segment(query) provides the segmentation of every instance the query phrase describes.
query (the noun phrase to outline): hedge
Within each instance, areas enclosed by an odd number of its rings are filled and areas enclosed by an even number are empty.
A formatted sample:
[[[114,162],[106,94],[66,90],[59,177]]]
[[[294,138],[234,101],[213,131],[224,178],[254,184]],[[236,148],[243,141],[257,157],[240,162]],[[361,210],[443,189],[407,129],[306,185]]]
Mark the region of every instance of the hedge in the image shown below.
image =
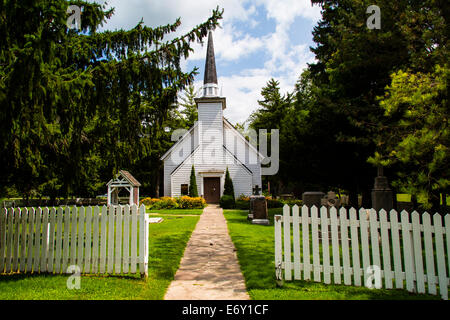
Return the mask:
[[[174,209],[178,208],[183,209],[201,209],[206,207],[206,202],[204,198],[198,197],[193,197],[183,196],[180,198],[165,197],[157,198],[145,198],[140,201],[140,205],[143,204],[149,209]]]

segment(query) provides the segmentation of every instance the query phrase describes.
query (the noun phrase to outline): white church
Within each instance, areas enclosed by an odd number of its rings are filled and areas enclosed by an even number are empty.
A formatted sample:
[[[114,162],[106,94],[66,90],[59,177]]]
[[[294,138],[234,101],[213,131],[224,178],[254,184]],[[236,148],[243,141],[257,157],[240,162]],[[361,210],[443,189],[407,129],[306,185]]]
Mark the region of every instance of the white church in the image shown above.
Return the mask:
[[[198,111],[198,120],[161,158],[164,163],[164,196],[179,197],[188,193],[192,165],[195,169],[196,181],[199,195],[206,199],[206,203],[218,203],[223,193],[226,170],[228,168],[233,184],[236,199],[241,195],[251,196],[253,188],[257,186],[261,187],[261,162],[263,157],[254,146],[247,141],[244,137],[223,115],[226,105],[226,98],[220,96],[218,84],[212,35],[210,31],[208,39],[204,78],[204,84],[201,97],[195,99]]]

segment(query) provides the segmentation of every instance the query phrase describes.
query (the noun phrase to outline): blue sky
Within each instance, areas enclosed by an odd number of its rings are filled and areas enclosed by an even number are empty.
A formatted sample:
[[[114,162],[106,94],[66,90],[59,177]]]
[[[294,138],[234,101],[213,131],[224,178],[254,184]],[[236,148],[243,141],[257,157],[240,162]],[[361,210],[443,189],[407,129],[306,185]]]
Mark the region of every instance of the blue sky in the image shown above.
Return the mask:
[[[252,112],[257,109],[261,90],[272,76],[279,81],[282,92],[292,91],[296,81],[308,62],[314,62],[314,57],[308,48],[313,45],[311,32],[320,18],[320,7],[311,5],[310,0],[200,0],[192,1],[170,0],[108,0],[108,5],[116,8],[116,13],[102,28],[112,30],[133,28],[142,18],[147,26],[153,27],[174,22],[180,16],[182,24],[177,33],[184,33],[206,20],[217,6],[224,9],[224,15],[221,21],[221,28],[216,29],[213,33],[219,86],[227,100],[227,108],[223,114],[233,123],[245,121]],[[182,65],[187,72],[198,66],[199,72],[195,80],[196,88],[200,88],[203,82],[204,63],[207,45],[193,44],[194,53]]]

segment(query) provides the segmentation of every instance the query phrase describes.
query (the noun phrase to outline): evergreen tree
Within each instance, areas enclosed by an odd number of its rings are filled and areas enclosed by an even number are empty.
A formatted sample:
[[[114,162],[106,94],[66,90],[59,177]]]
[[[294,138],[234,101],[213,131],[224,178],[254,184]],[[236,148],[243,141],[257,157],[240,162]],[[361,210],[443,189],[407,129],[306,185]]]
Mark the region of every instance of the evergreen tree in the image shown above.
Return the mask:
[[[184,94],[181,99],[183,101],[179,104],[182,108],[181,112],[180,112],[184,119],[186,129],[187,128],[191,128],[198,119],[198,113],[197,106],[194,99],[198,96],[198,90],[195,89],[194,85],[190,85],[184,92]]]
[[[194,165],[192,165],[190,177],[189,192],[189,196],[192,197],[198,197],[198,190],[196,180],[195,170]]]
[[[224,184],[224,190],[223,195],[228,195],[232,197],[234,201],[234,199],[235,199],[233,183],[229,173],[228,167],[227,166],[226,173]]]
[[[280,92],[279,82],[272,78],[267,83],[265,87],[260,91],[263,99],[258,101],[259,107],[256,111],[252,113],[248,119],[250,128],[254,129],[259,136],[260,134],[259,129],[267,129],[267,142],[268,146],[271,146],[271,129],[277,129],[282,131],[282,123],[290,107],[292,96],[291,94],[282,95]],[[281,185],[280,175],[274,175],[272,176],[263,176],[263,183],[270,183],[270,192],[275,195],[280,191]],[[268,154],[270,154],[270,148],[268,147]]]
[[[160,155],[167,143],[161,136],[166,136],[163,130],[174,108],[177,93],[193,82],[197,69],[184,73],[181,69],[180,60],[189,56],[193,41],[200,41],[217,26],[223,14],[216,8],[210,18],[187,33],[171,40],[163,40],[177,30],[181,23],[179,18],[172,24],[154,28],[146,27],[142,21],[130,30],[97,32],[98,27],[113,15],[114,10],[98,4],[85,1],[45,0],[21,1],[4,0],[0,2],[0,48],[0,119],[2,126],[0,133],[0,165],[3,169],[0,173],[0,185],[14,185],[19,192],[26,197],[32,196],[34,192],[43,192],[57,196],[76,194],[82,196],[93,195],[120,169],[139,169],[139,160],[148,157],[151,161],[145,163],[144,172],[153,168],[161,169]],[[66,25],[68,4],[75,4],[82,7],[81,30],[71,30]],[[144,125],[148,125],[152,137],[145,135]],[[140,181],[139,173],[133,172]]]

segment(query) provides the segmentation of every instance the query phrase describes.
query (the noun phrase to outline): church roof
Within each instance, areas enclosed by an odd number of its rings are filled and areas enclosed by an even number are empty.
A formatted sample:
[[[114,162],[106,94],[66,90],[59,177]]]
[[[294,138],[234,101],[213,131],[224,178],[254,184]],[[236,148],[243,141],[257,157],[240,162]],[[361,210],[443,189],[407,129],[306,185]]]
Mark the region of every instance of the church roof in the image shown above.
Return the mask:
[[[204,84],[218,84],[217,77],[214,49],[213,42],[212,34],[213,33],[209,32],[208,39],[207,50],[205,66],[204,80]]]

